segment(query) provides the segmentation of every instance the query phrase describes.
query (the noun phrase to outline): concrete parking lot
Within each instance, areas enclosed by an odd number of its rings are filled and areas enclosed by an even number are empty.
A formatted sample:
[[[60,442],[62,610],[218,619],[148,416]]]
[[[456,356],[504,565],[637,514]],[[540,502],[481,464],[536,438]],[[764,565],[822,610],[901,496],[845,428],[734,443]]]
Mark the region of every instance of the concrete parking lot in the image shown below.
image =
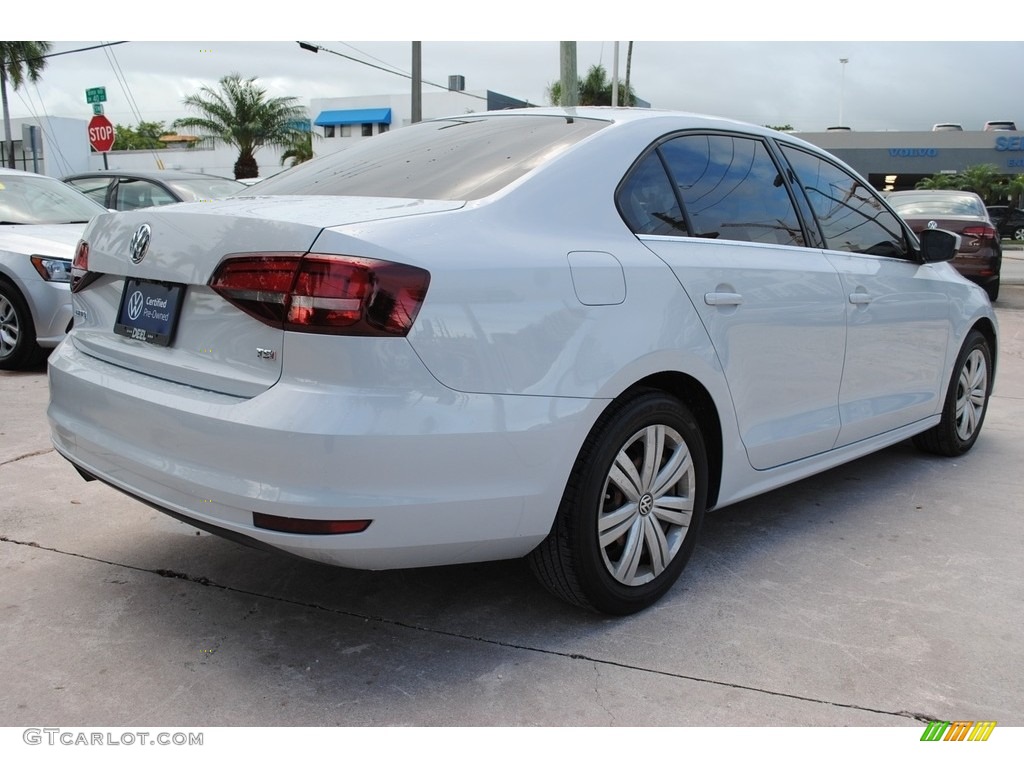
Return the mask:
[[[1024,285],[1005,285],[997,306],[1002,334],[996,385],[983,435],[972,452],[956,461],[927,456],[905,443],[814,478],[709,515],[700,545],[679,583],[658,605],[636,616],[614,619],[576,611],[546,594],[519,561],[377,574],[341,570],[242,547],[183,525],[96,483],[85,483],[50,446],[45,415],[47,392],[45,370],[0,375],[0,725],[130,726],[319,725],[746,725],[905,726],[921,731],[928,720],[996,720],[1001,725],[1024,725],[1024,520]]]

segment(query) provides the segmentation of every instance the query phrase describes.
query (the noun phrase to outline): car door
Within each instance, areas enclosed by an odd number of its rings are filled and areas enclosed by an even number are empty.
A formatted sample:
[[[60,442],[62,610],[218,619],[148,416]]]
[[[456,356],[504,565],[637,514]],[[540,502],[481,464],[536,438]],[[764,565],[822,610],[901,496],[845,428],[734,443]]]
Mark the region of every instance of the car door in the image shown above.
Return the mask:
[[[945,358],[950,329],[946,265],[920,264],[899,219],[867,184],[831,161],[807,149],[781,143],[782,152],[790,164],[812,208],[826,246],[825,255],[842,277],[848,327],[844,369],[839,396],[839,409],[842,425],[836,446],[846,445],[903,426],[936,413],[945,370]]]
[[[640,239],[670,267],[698,311],[724,370],[745,448],[752,467],[766,469],[832,449],[840,431],[838,396],[844,357],[846,323],[842,284],[836,270],[819,249],[807,247],[790,191],[764,140],[758,137],[720,133],[686,133],[668,138],[646,154],[619,188],[619,208]]]

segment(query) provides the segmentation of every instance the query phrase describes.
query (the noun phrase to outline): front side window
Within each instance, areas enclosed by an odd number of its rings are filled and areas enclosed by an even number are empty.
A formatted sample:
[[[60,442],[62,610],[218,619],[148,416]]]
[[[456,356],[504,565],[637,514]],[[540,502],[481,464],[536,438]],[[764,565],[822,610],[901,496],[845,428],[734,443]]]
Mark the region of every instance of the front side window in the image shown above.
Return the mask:
[[[903,230],[896,216],[885,207],[874,191],[839,167],[816,155],[784,144],[783,150],[805,191],[824,236],[827,249],[884,256],[905,257],[908,252]]]
[[[712,134],[682,135],[666,142],[659,147],[680,196],[694,236],[772,244],[802,246],[805,241],[799,219],[782,176],[764,143],[754,138]]]

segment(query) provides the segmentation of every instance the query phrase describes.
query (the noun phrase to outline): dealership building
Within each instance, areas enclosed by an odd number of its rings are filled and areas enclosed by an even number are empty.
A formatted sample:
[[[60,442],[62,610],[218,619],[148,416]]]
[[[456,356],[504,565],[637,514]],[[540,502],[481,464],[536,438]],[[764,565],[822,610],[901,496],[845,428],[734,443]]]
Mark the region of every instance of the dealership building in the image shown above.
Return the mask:
[[[913,189],[918,181],[938,173],[959,173],[972,166],[993,165],[1000,174],[1013,175],[1024,173],[1024,131],[971,131],[865,132],[846,130],[832,130],[818,133],[796,132],[795,135],[841,158],[868,179],[875,188],[886,191]]]

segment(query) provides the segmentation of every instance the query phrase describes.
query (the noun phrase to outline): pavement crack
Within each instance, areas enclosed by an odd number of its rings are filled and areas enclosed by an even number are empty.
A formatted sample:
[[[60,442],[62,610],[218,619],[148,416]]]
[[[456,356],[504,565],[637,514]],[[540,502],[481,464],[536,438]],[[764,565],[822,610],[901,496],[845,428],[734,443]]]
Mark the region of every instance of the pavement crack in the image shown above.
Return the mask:
[[[46,454],[54,451],[53,447],[42,449],[26,453],[0,462],[0,466],[6,466],[4,465],[15,463],[24,459]]]
[[[937,716],[903,710],[891,710],[803,695],[664,670],[607,659],[577,652],[561,651],[436,628],[371,614],[331,607],[320,604],[220,584],[204,576],[196,576],[168,569],[149,568],[121,563],[41,545],[36,542],[22,541],[0,534],[0,542],[35,548],[88,561],[168,578],[178,579],[213,588],[364,621],[372,621],[382,625],[527,652],[545,655],[607,667],[639,672],[666,678],[699,683],[786,699],[876,714],[904,718],[923,723],[940,720]]]

